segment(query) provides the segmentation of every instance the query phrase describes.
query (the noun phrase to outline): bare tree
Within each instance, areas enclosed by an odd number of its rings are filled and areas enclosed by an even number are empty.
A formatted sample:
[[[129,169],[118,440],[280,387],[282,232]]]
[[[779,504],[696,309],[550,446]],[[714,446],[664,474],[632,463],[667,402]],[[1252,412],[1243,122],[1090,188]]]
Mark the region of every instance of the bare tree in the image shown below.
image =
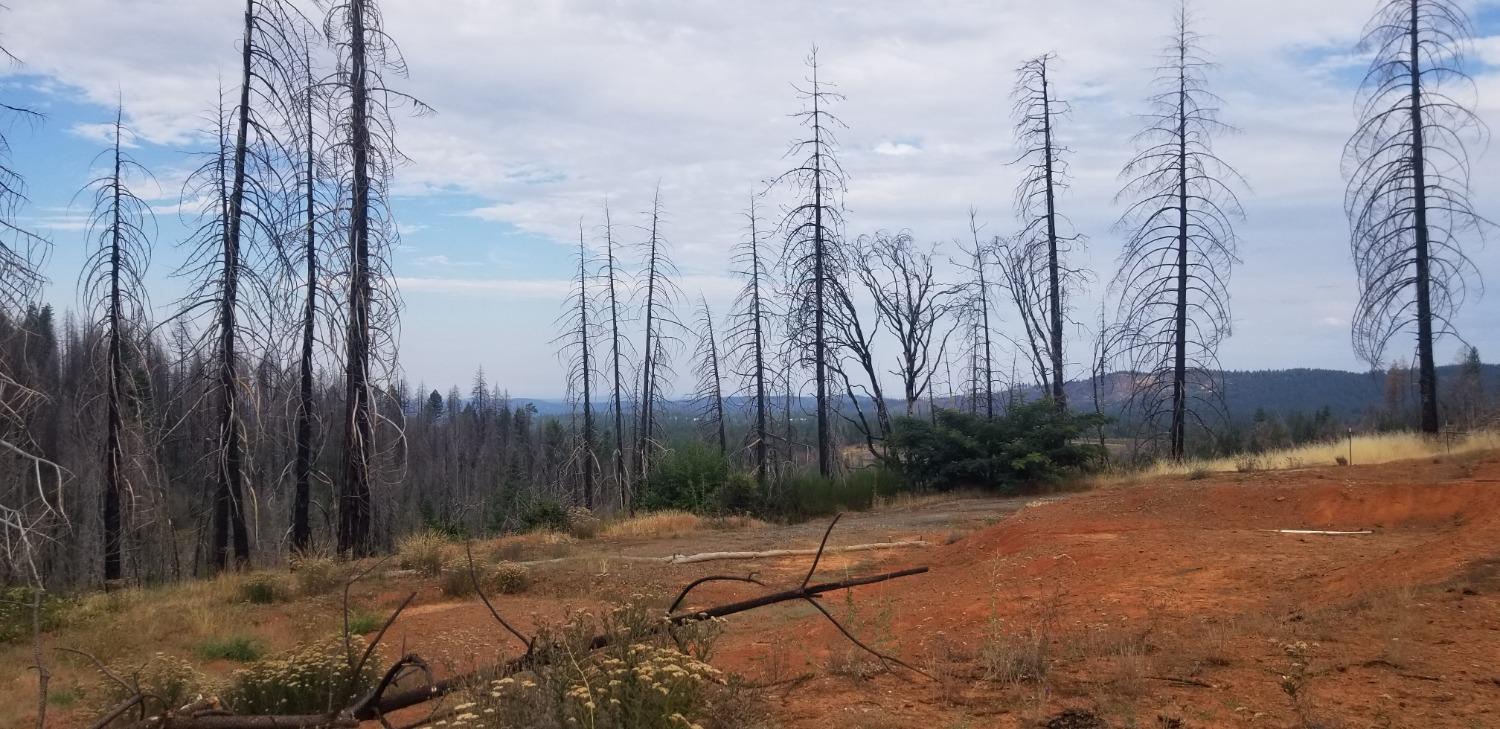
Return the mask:
[[[178,271],[194,283],[182,302],[182,315],[196,317],[206,309],[212,316],[202,329],[205,345],[213,349],[217,368],[218,434],[213,455],[216,482],[213,517],[213,564],[221,570],[233,563],[243,566],[250,560],[250,543],[244,508],[247,464],[241,360],[268,346],[269,313],[274,308],[270,264],[282,256],[294,186],[286,177],[293,167],[292,141],[297,100],[306,81],[299,64],[306,55],[300,42],[297,11],[280,0],[246,0],[241,41],[240,85],[237,104],[219,120],[219,149],[189,178],[188,194],[202,205],[199,226],[190,240],[188,262]]]
[[[317,409],[314,397],[316,384],[315,353],[319,340],[318,323],[327,316],[326,307],[332,296],[325,291],[323,258],[328,254],[322,242],[333,223],[333,205],[326,199],[330,194],[323,156],[328,142],[315,122],[315,112],[325,107],[326,98],[315,79],[310,45],[304,40],[303,70],[305,85],[300,102],[302,114],[298,140],[303,155],[298,180],[302,195],[302,270],[300,279],[303,307],[300,315],[299,381],[295,420],[294,489],[291,524],[291,546],[294,551],[302,551],[310,547],[311,533],[309,515],[318,449],[314,432]]]
[[[1189,420],[1204,427],[1211,409],[1222,415],[1222,388],[1214,386],[1218,371],[1217,348],[1231,330],[1227,283],[1232,265],[1237,262],[1237,240],[1230,221],[1243,215],[1231,184],[1242,182],[1237,172],[1212,151],[1212,136],[1230,128],[1218,120],[1219,98],[1208,90],[1205,77],[1211,65],[1202,55],[1197,34],[1192,31],[1186,7],[1177,13],[1176,28],[1159,69],[1146,129],[1134,137],[1138,152],[1120,173],[1124,183],[1120,198],[1129,201],[1118,227],[1129,232],[1113,287],[1118,296],[1119,350],[1140,379],[1131,401],[1153,439],[1165,427],[1170,457],[1183,458]]]
[[[964,248],[962,243],[956,244],[968,259],[953,264],[973,278],[961,286],[962,300],[958,306],[959,316],[969,324],[969,341],[972,365],[970,379],[976,413],[978,398],[983,397],[986,418],[994,418],[994,380],[992,341],[990,289],[991,281],[987,276],[988,265],[994,256],[994,247],[980,241],[976,210],[971,207],[969,213],[972,249]],[[950,375],[949,380],[950,389],[953,383]]]
[[[614,422],[614,478],[619,494],[621,509],[629,509],[630,476],[627,470],[624,419],[622,407],[623,388],[622,384],[622,345],[626,343],[621,334],[621,273],[615,253],[615,245],[610,210],[607,201],[604,206],[605,270],[611,344],[610,351],[612,362],[612,406]]]
[[[122,579],[122,499],[134,494],[131,475],[145,471],[138,465],[132,467],[126,445],[127,419],[136,411],[134,385],[126,358],[139,360],[139,353],[126,351],[137,342],[149,308],[145,295],[143,276],[149,264],[153,236],[146,227],[155,223],[150,207],[130,187],[129,177],[150,177],[149,173],[123,150],[126,133],[121,105],[114,121],[114,144],[107,152],[108,169],[84,188],[93,197],[89,236],[95,241],[80,278],[80,292],[87,308],[94,314],[96,325],[102,329],[106,354],[104,474],[102,515],[103,543],[103,578],[107,585]]]
[[[810,359],[815,379],[818,465],[821,476],[833,473],[833,449],[828,390],[830,361],[834,358],[829,341],[828,313],[836,304],[832,289],[839,276],[839,231],[842,227],[842,207],[840,199],[846,188],[845,175],[837,159],[836,129],[845,125],[828,109],[831,103],[844,98],[819,77],[816,45],[805,60],[811,73],[802,86],[795,87],[805,107],[794,115],[807,134],[792,143],[786,155],[796,166],[776,177],[772,184],[785,184],[795,189],[799,201],[785,212],[781,225],[785,240],[781,263],[793,299],[789,313],[795,322],[790,328],[805,359]]]
[[[867,327],[862,320],[860,306],[851,293],[853,271],[860,264],[842,259],[857,257],[857,252],[842,251],[835,269],[845,274],[829,282],[827,289],[833,306],[828,313],[830,351],[833,355],[828,364],[829,371],[837,376],[849,403],[852,415],[840,409],[839,414],[863,436],[868,451],[877,459],[885,458],[883,444],[891,430],[891,418],[881,382],[881,374],[874,351],[874,340],[884,324],[885,309],[874,306],[874,319]],[[872,412],[867,414],[865,408],[867,401]]]
[[[760,234],[755,195],[751,195],[747,212],[747,235],[734,253],[734,274],[744,280],[744,285],[736,298],[731,315],[728,351],[732,359],[734,373],[743,383],[741,389],[752,397],[753,423],[750,435],[758,485],[763,493],[767,490],[769,475],[769,447],[770,431],[768,350],[771,322],[775,314],[768,306],[774,289]]]
[[[724,407],[723,372],[719,347],[714,331],[713,314],[705,298],[701,293],[697,314],[698,344],[694,359],[698,376],[696,397],[700,419],[714,432],[720,453],[727,455],[728,450]]]
[[[1401,334],[1415,334],[1422,431],[1435,434],[1440,428],[1434,340],[1453,331],[1451,320],[1463,303],[1468,283],[1480,274],[1463,250],[1467,235],[1480,240],[1487,222],[1475,210],[1471,201],[1469,144],[1484,144],[1488,129],[1472,110],[1476,88],[1463,66],[1474,32],[1465,11],[1454,0],[1387,0],[1381,4],[1365,31],[1360,50],[1374,55],[1356,101],[1361,122],[1345,148],[1346,205],[1360,294],[1351,330],[1355,352],[1375,368],[1381,364],[1391,340]]]
[[[387,204],[388,181],[395,165],[404,159],[395,145],[392,106],[408,103],[418,114],[430,111],[423,103],[388,86],[389,77],[405,77],[405,62],[387,31],[375,0],[342,0],[331,5],[324,23],[325,33],[333,44],[337,60],[329,85],[340,111],[333,125],[338,142],[333,148],[344,176],[339,185],[347,192],[347,242],[342,253],[347,262],[345,294],[345,400],[343,469],[339,497],[338,550],[363,556],[371,551],[373,518],[372,469],[381,449],[376,440],[376,426],[382,415],[376,401],[384,391],[380,381],[392,379],[400,307],[389,265],[398,235]]]
[[[645,291],[645,330],[642,351],[642,373],[636,455],[636,472],[643,482],[650,470],[651,451],[657,447],[654,435],[657,402],[664,397],[664,383],[670,379],[670,366],[666,359],[668,345],[678,342],[675,331],[681,329],[672,308],[682,295],[674,279],[678,272],[669,254],[668,245],[662,234],[663,214],[659,184],[649,213],[648,236],[641,246],[644,259]],[[627,509],[634,511],[633,499],[627,499]]]
[[[586,245],[582,220],[580,219],[579,232],[576,287],[567,302],[560,323],[562,332],[555,341],[560,345],[560,356],[565,360],[568,371],[568,392],[581,394],[583,415],[582,444],[580,452],[584,507],[593,509],[595,498],[595,429],[591,387],[594,374],[594,359],[592,355],[593,332],[590,317],[592,302],[589,282],[590,270],[594,263]]]
[[[1043,352],[1044,358],[1034,364],[1042,385],[1059,408],[1066,409],[1064,341],[1063,327],[1070,290],[1080,284],[1081,272],[1069,268],[1065,259],[1080,236],[1061,234],[1060,229],[1067,221],[1058,210],[1058,197],[1069,186],[1068,165],[1064,153],[1070,151],[1057,140],[1056,122],[1068,113],[1069,105],[1057,96],[1050,74],[1055,55],[1048,53],[1029,60],[1017,70],[1018,78],[1013,92],[1016,142],[1021,151],[1017,161],[1025,170],[1015,193],[1015,207],[1022,226],[1012,249],[1004,257],[1008,268],[1007,283],[1018,306],[1045,303],[1045,312],[1020,311],[1030,350]]]
[[[935,247],[924,250],[917,247],[909,232],[892,233],[881,232],[861,237],[856,246],[854,271],[879,313],[877,320],[895,340],[899,351],[898,368],[891,372],[901,379],[907,417],[915,414],[917,405],[930,386],[938,362],[934,350],[942,352],[957,323],[948,322],[958,291],[938,281],[934,265]]]

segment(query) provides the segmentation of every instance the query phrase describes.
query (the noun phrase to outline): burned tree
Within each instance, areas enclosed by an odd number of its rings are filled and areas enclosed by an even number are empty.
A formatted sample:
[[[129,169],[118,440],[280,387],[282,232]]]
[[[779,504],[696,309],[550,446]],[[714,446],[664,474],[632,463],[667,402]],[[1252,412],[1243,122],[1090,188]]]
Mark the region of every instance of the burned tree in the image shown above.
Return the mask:
[[[1165,429],[1169,456],[1177,461],[1183,457],[1189,423],[1207,427],[1209,411],[1221,413],[1221,388],[1216,387],[1218,345],[1231,331],[1227,283],[1232,265],[1238,261],[1232,219],[1243,216],[1232,184],[1241,181],[1237,172],[1213,152],[1212,136],[1230,128],[1218,120],[1218,97],[1207,89],[1206,74],[1211,65],[1202,55],[1197,34],[1192,31],[1185,7],[1177,13],[1176,28],[1155,79],[1160,90],[1149,99],[1148,127],[1135,136],[1136,154],[1122,171],[1123,186],[1119,198],[1129,202],[1118,226],[1128,234],[1113,287],[1118,296],[1119,350],[1139,379],[1131,403],[1153,440]]]
[[[303,72],[306,86],[300,101],[302,117],[298,136],[302,154],[298,183],[302,194],[302,257],[300,335],[298,362],[298,396],[295,417],[294,491],[291,520],[291,546],[294,551],[302,551],[310,547],[311,533],[309,514],[317,451],[314,435],[316,412],[314,393],[316,384],[315,353],[319,341],[318,324],[326,315],[326,303],[332,298],[323,289],[323,260],[327,253],[321,242],[332,222],[332,207],[326,199],[329,193],[322,156],[326,148],[326,141],[315,122],[315,112],[321,108],[324,99],[314,78],[310,47],[304,46]]]
[[[969,212],[972,249],[966,249],[959,243],[960,250],[968,256],[968,260],[955,262],[956,266],[973,277],[961,287],[962,300],[958,308],[961,319],[966,321],[970,328],[971,368],[970,380],[974,395],[973,411],[977,413],[979,397],[983,397],[986,418],[994,418],[994,379],[989,289],[991,281],[987,278],[987,270],[993,255],[993,248],[980,241],[977,211],[971,208]],[[951,375],[948,381],[951,389],[952,381]]]
[[[1402,334],[1415,334],[1421,429],[1431,434],[1440,428],[1434,340],[1453,332],[1451,320],[1463,303],[1469,281],[1480,273],[1465,253],[1465,237],[1478,241],[1487,222],[1475,210],[1471,201],[1469,144],[1483,144],[1487,129],[1472,110],[1476,86],[1464,69],[1464,54],[1474,35],[1467,14],[1454,0],[1386,0],[1366,28],[1360,49],[1374,56],[1357,98],[1360,123],[1345,149],[1346,211],[1351,227],[1351,244],[1360,291],[1352,328],[1354,352],[1378,368],[1392,339]]]
[[[917,404],[930,387],[940,355],[954,329],[947,321],[955,303],[956,290],[938,281],[934,264],[935,248],[919,249],[909,232],[901,231],[894,234],[883,232],[861,237],[857,244],[852,267],[878,312],[877,322],[893,337],[900,353],[895,373],[901,380],[907,417],[915,414]]]
[[[611,344],[610,349],[612,364],[612,405],[614,425],[614,450],[613,454],[614,478],[619,494],[621,508],[628,508],[630,488],[626,462],[624,419],[622,407],[622,345],[625,341],[621,334],[620,270],[616,256],[612,222],[608,203],[604,205],[605,270]]]
[[[796,166],[776,177],[772,184],[785,184],[795,190],[798,201],[788,209],[780,224],[785,239],[781,263],[791,295],[790,316],[794,323],[790,326],[805,365],[811,360],[815,383],[818,465],[820,475],[829,476],[833,468],[833,448],[830,416],[829,367],[834,355],[829,340],[829,312],[838,304],[833,290],[839,277],[839,231],[842,227],[841,195],[846,191],[845,174],[837,159],[836,128],[845,126],[829,109],[830,104],[843,98],[820,78],[816,45],[805,60],[811,74],[796,90],[805,107],[794,115],[807,134],[792,143],[786,155]]]
[[[339,274],[344,286],[345,403],[342,474],[338,497],[338,546],[341,553],[366,554],[372,549],[374,464],[381,451],[376,439],[377,422],[384,419],[376,401],[386,392],[385,381],[392,380],[399,310],[390,261],[398,235],[388,207],[388,182],[395,166],[404,159],[394,144],[395,128],[391,108],[408,103],[418,114],[428,111],[426,105],[389,87],[389,77],[405,76],[406,66],[384,24],[375,0],[345,0],[332,4],[324,22],[325,35],[333,42],[337,67],[328,84],[337,110],[333,133],[337,140],[332,149],[341,174],[339,185],[348,197],[339,204],[344,208],[342,257],[347,268]]]
[[[1015,207],[1022,226],[1012,249],[1004,255],[1007,284],[1018,307],[1027,306],[1020,313],[1040,383],[1059,407],[1066,409],[1064,342],[1063,327],[1070,290],[1080,284],[1081,273],[1068,267],[1066,258],[1080,237],[1059,232],[1067,221],[1058,210],[1058,196],[1068,188],[1067,148],[1057,140],[1056,122],[1068,113],[1068,103],[1057,97],[1050,73],[1054,54],[1045,54],[1025,62],[1018,70],[1018,79],[1013,92],[1016,142],[1021,151],[1017,162],[1024,167],[1023,177],[1015,192]],[[1044,313],[1030,308],[1045,301]]]
[[[765,493],[769,478],[769,421],[767,348],[773,314],[768,305],[773,289],[762,244],[756,207],[756,196],[752,195],[746,215],[748,227],[747,236],[734,253],[734,274],[746,281],[734,302],[728,349],[734,358],[733,370],[752,399],[753,423],[750,434],[758,487]]]
[[[648,214],[647,239],[641,244],[645,282],[645,303],[643,311],[645,327],[642,349],[642,382],[639,394],[639,421],[637,429],[636,472],[643,481],[650,470],[651,450],[657,446],[654,435],[657,402],[664,397],[663,385],[670,377],[670,366],[665,357],[669,345],[677,343],[675,331],[681,328],[673,311],[673,305],[682,295],[674,279],[678,271],[670,257],[667,243],[662,234],[663,215],[659,185]],[[634,511],[633,499],[627,499],[627,509]]]
[[[578,456],[582,460],[581,467],[584,506],[593,510],[595,497],[595,427],[591,388],[594,372],[592,349],[593,332],[590,322],[591,300],[589,290],[590,269],[593,261],[586,246],[582,219],[579,228],[576,288],[569,297],[559,322],[562,332],[556,341],[560,346],[560,356],[565,360],[568,371],[568,393],[580,395],[583,414],[582,441]]]
[[[697,324],[699,339],[694,358],[698,376],[696,398],[700,420],[713,430],[720,453],[727,454],[728,450],[724,409],[723,378],[720,352],[715,334],[712,310],[700,292],[700,302],[697,314]]]
[[[122,579],[122,500],[133,495],[132,475],[144,472],[138,465],[132,466],[126,444],[128,420],[137,409],[133,403],[135,382],[126,359],[139,359],[139,353],[126,353],[139,339],[149,307],[145,297],[143,277],[150,260],[152,235],[146,227],[155,223],[151,209],[131,188],[128,178],[150,174],[124,151],[126,136],[121,106],[113,123],[114,144],[107,154],[108,168],[85,187],[93,199],[89,237],[94,240],[80,280],[80,292],[103,335],[105,354],[105,440],[103,456],[103,580],[108,584]]]
[[[250,545],[244,505],[248,467],[243,407],[241,360],[248,359],[254,349],[269,347],[268,312],[274,308],[270,265],[282,256],[295,186],[287,177],[294,167],[293,143],[297,102],[306,80],[299,67],[305,56],[297,11],[280,0],[247,0],[243,19],[238,100],[227,116],[220,113],[218,150],[189,178],[188,197],[201,201],[200,224],[189,241],[190,254],[180,273],[194,282],[183,300],[183,316],[208,318],[202,329],[204,345],[213,350],[218,431],[214,451],[213,564],[223,570],[232,562],[243,567],[250,561]]]
[[[891,432],[891,420],[874,351],[874,341],[884,325],[885,307],[873,306],[874,320],[866,327],[863,321],[861,307],[852,294],[854,271],[859,265],[858,252],[842,250],[835,270],[842,272],[840,276],[830,281],[827,288],[832,306],[828,313],[830,358],[828,366],[830,372],[837,376],[853,415],[841,410],[838,414],[863,436],[868,451],[878,460],[884,457],[882,445]],[[866,401],[873,413],[866,413]]]

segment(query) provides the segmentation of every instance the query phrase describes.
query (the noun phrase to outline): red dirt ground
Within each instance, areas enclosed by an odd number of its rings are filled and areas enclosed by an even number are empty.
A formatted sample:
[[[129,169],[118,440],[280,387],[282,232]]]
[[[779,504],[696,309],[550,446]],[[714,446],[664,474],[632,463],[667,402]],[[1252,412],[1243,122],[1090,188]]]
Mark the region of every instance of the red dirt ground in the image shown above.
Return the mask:
[[[826,577],[926,564],[930,573],[857,590],[851,599],[830,595],[826,604],[870,642],[931,674],[931,678],[865,661],[809,608],[777,607],[734,618],[714,662],[767,689],[774,716],[786,727],[966,727],[1105,726],[1064,722],[1058,714],[1090,715],[1117,727],[1500,727],[1500,459],[1491,456],[1375,466],[1281,471],[1123,485],[1047,500],[944,546],[923,550],[839,555],[819,570]],[[479,606],[432,606],[401,619],[404,636],[431,636],[455,667],[493,641],[495,629]],[[794,582],[806,558],[750,566],[638,567],[629,575],[594,575],[599,584],[659,593],[702,573],[759,571],[768,580]],[[536,596],[502,605],[507,612],[556,614],[565,601]],[[1045,668],[1011,672],[994,668],[1006,651],[1026,658],[1046,654]],[[703,591],[700,605],[745,595],[734,585]],[[1357,536],[1283,534],[1275,529],[1372,530]]]

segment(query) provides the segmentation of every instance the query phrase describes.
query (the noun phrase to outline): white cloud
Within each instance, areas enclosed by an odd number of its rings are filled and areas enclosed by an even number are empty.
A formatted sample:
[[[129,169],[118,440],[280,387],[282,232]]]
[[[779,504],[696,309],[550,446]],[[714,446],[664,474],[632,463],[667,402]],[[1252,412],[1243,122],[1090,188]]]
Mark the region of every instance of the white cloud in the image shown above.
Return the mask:
[[[685,271],[724,272],[730,247],[741,239],[745,199],[788,164],[781,155],[799,132],[789,115],[800,108],[791,85],[803,77],[806,48],[818,42],[823,76],[848,98],[834,107],[850,128],[837,131],[848,176],[849,233],[906,227],[930,242],[967,237],[965,210],[976,205],[990,232],[1014,226],[1009,210],[1016,180],[1008,95],[1016,66],[1028,56],[1055,50],[1057,89],[1075,103],[1058,135],[1073,151],[1074,186],[1060,204],[1091,243],[1084,261],[1107,283],[1118,248],[1113,198],[1157,54],[1177,3],[1167,0],[1123,0],[1111,3],[833,1],[820,3],[672,0],[630,3],[446,1],[439,12],[426,0],[382,0],[387,28],[403,47],[412,77],[392,84],[415,94],[438,110],[432,117],[398,120],[398,139],[413,163],[399,171],[395,192],[410,195],[464,194],[464,214],[572,246],[580,215],[593,230],[609,198],[621,238],[631,242],[658,181],[667,213],[665,231]],[[1248,177],[1242,258],[1231,285],[1237,321],[1224,361],[1239,368],[1307,363],[1356,367],[1346,342],[1328,336],[1332,317],[1345,322],[1355,296],[1342,209],[1340,153],[1354,122],[1349,74],[1365,61],[1352,50],[1371,8],[1369,0],[1203,2],[1194,5],[1206,46],[1221,66],[1210,81],[1225,98],[1224,117],[1244,132],[1221,140],[1219,150]],[[193,140],[224,76],[232,86],[240,8],[233,2],[138,0],[124,10],[116,0],[15,3],[6,18],[8,47],[38,72],[105,106],[122,93],[131,123],[146,141],[184,145]],[[400,281],[407,293],[561,299],[565,280],[524,280],[536,272],[519,267],[502,280],[413,277]],[[1482,208],[1496,209],[1500,156],[1488,155],[1474,169]],[[1288,299],[1319,286],[1342,309],[1317,318],[1291,308]],[[1480,76],[1484,114],[1500,114],[1500,82]],[[425,237],[419,266],[458,265]],[[448,312],[415,297],[407,320],[434,320]],[[1500,333],[1478,316],[1468,333],[1493,341]],[[1080,318],[1091,319],[1098,300],[1093,293],[1076,301]],[[1487,37],[1475,55],[1489,62],[1497,55],[1496,37]],[[423,352],[408,367],[440,366],[442,356]],[[773,196],[761,212],[772,220],[780,198]],[[536,370],[536,387],[555,372]]]

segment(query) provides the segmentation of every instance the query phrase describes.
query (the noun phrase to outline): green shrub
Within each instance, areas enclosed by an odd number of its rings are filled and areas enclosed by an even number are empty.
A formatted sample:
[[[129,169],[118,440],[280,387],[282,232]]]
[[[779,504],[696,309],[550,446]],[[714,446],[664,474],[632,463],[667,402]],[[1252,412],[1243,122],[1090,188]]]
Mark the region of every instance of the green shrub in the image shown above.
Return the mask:
[[[913,485],[941,489],[980,487],[1010,493],[1058,480],[1070,474],[1091,470],[1103,461],[1104,453],[1099,445],[1081,442],[1080,435],[1101,422],[1100,416],[1059,411],[1051,399],[1011,404],[1003,414],[992,419],[949,409],[938,412],[935,423],[923,418],[895,417],[888,445],[891,455]]]
[[[839,511],[864,510],[871,508],[876,497],[892,495],[903,478],[883,468],[869,467],[853,471],[841,477],[826,478],[813,474],[800,474],[789,477],[784,485],[784,495],[779,506],[786,516],[794,518],[814,518],[827,516]]]
[[[249,603],[262,605],[275,603],[284,597],[285,589],[281,582],[276,576],[268,574],[257,574],[246,578],[240,585],[238,593],[241,600]]]
[[[264,648],[262,642],[255,638],[246,636],[231,636],[233,637],[209,639],[199,644],[197,648],[198,655],[205,660],[229,660],[237,662],[249,662],[259,659],[264,653]]]
[[[730,468],[727,458],[717,450],[697,441],[690,441],[668,451],[655,462],[638,498],[637,507],[646,510],[681,510],[700,513],[712,510],[716,505],[715,494],[729,480]]]
[[[378,629],[384,624],[386,617],[376,613],[367,611],[352,611],[348,618],[348,629],[351,635],[361,635],[371,633]]]
[[[23,639],[29,639],[33,631],[33,608],[35,589],[27,586],[0,587],[0,644]],[[49,593],[43,593],[40,616],[41,628],[45,631],[60,626],[64,602]]]
[[[378,652],[363,667],[353,683],[352,696],[342,694],[350,687],[350,666],[358,661],[367,646],[363,638],[351,637],[348,652],[342,636],[334,636],[315,643],[301,645],[285,654],[260,660],[233,673],[228,686],[220,697],[238,714],[293,714],[323,712],[330,706],[343,705],[353,696],[359,696],[373,688],[381,674]]]
[[[555,531],[562,532],[568,530],[568,516],[566,507],[560,502],[554,499],[538,497],[531,500],[522,505],[520,509],[519,522],[523,531]]]
[[[716,493],[714,511],[721,515],[750,515],[764,513],[768,508],[767,499],[752,474],[740,472],[731,473]]]
[[[437,532],[424,531],[408,535],[399,541],[397,547],[397,563],[400,568],[414,570],[424,575],[435,576],[440,575],[451,544],[446,536]]]

